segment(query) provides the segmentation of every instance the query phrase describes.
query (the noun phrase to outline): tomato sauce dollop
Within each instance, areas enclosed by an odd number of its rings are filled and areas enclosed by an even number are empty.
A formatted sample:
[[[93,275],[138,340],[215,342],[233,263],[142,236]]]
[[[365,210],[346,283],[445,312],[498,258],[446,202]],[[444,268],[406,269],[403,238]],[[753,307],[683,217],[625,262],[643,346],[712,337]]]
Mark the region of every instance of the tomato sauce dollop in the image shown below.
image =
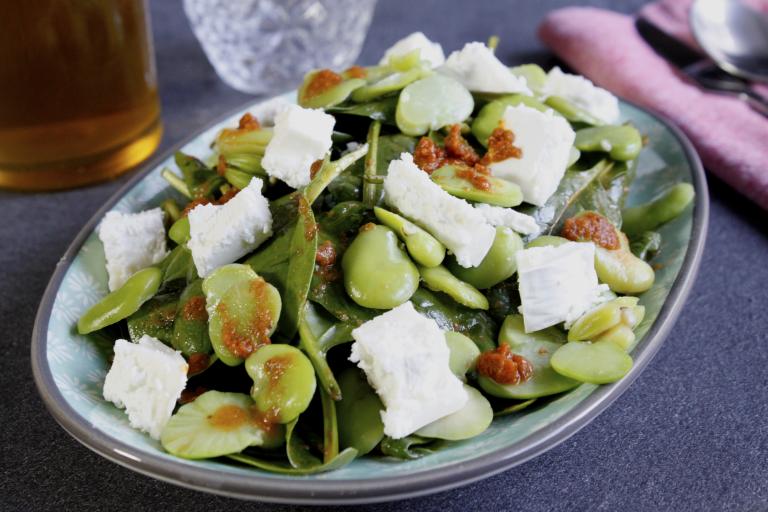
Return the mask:
[[[620,248],[620,242],[616,227],[605,217],[595,212],[586,212],[567,219],[564,223],[561,234],[565,238],[572,241],[592,241],[597,245],[606,249],[615,250]]]
[[[491,163],[498,162],[511,158],[522,158],[522,149],[514,145],[515,136],[512,131],[501,126],[493,130],[488,141],[488,148],[486,153],[481,160],[480,163],[484,165],[490,165]]]
[[[526,381],[533,375],[533,367],[529,361],[519,355],[512,353],[508,345],[502,343],[498,348],[482,353],[478,359],[477,364],[477,372],[500,384],[509,385],[515,385]]]
[[[339,84],[343,81],[343,77],[329,69],[322,69],[315,73],[304,91],[303,96],[308,99],[315,97],[325,92]]]

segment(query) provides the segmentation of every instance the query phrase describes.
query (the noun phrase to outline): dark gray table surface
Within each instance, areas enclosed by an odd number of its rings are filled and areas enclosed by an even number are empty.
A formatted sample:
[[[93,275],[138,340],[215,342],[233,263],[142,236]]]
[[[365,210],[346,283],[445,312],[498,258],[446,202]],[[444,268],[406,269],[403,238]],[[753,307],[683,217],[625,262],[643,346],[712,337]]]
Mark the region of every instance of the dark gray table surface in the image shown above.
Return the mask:
[[[768,510],[768,237],[768,216],[718,181],[710,177],[712,206],[708,241],[699,278],[680,319],[653,362],[624,395],[592,423],[559,446],[529,462],[478,483],[428,497],[368,507],[379,510]],[[0,426],[0,510],[152,510],[298,510],[290,507],[240,502],[172,486],[122,468],[92,453],[64,432],[46,411],[35,389],[30,368],[29,345],[35,311],[56,263],[80,228],[126,178],[78,190],[44,194],[0,193],[0,322],[2,326],[0,380],[3,416]],[[415,30],[422,30],[450,51],[468,40],[484,40],[493,33],[502,36],[498,53],[505,62],[548,61],[552,57],[536,39],[534,30],[547,10],[575,2],[547,0],[439,1],[381,0],[359,62],[372,63],[396,39]],[[179,0],[153,2],[152,10],[165,128],[161,152],[251,97],[231,90],[217,78],[187,26]],[[632,12],[644,1],[595,0],[587,3]]]

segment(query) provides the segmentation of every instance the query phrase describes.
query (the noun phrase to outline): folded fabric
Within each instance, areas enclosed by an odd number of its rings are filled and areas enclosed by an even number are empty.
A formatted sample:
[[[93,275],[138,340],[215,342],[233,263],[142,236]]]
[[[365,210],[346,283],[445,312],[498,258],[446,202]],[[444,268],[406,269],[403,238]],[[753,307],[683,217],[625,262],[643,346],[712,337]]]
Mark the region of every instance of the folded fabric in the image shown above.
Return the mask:
[[[650,48],[636,30],[634,17],[595,8],[583,7],[571,7],[554,11],[547,16],[539,29],[539,36],[556,54],[578,72],[590,78],[596,83],[618,95],[670,118],[690,137],[708,170],[764,208],[768,210],[768,120],[737,99],[702,90]],[[665,8],[682,2],[676,1],[658,5],[659,12],[663,14]],[[667,26],[671,33],[685,38]]]

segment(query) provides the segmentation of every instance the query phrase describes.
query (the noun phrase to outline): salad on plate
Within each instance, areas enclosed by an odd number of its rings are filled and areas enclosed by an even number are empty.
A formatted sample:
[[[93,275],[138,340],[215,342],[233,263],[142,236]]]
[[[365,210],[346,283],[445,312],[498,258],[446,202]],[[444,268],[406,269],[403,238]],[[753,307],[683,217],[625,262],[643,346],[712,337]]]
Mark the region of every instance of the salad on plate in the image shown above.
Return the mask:
[[[169,454],[188,459],[220,458],[271,472],[302,475],[336,469],[359,457],[417,458],[451,443],[482,435],[493,421],[512,421],[527,408],[585,383],[606,384],[619,380],[631,369],[635,330],[645,315],[640,295],[654,284],[653,256],[662,243],[655,228],[677,216],[693,200],[692,186],[674,183],[652,203],[626,208],[624,204],[644,138],[631,124],[621,124],[618,98],[582,77],[529,64],[509,68],[494,55],[494,43],[471,42],[446,57],[441,46],[417,32],[395,43],[376,66],[308,72],[294,102],[280,98],[261,104],[214,138],[211,155],[175,154],[176,168],[161,173],[177,194],[154,209],[132,213],[108,212],[97,229],[105,254],[110,293],[85,312],[76,324],[80,334],[96,333],[114,340],[114,357],[102,391],[105,399],[124,409],[131,425],[157,440]]]

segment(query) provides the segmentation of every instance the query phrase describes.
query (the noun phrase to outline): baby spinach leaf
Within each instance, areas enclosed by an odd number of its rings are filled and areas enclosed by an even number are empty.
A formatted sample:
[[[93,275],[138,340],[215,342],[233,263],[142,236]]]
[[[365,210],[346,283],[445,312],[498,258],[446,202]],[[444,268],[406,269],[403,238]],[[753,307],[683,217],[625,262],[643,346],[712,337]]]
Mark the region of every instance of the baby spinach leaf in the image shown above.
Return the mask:
[[[396,96],[392,96],[365,103],[349,103],[325,109],[327,113],[335,115],[339,114],[366,117],[386,124],[395,125],[395,115],[398,97]]]
[[[178,296],[175,294],[168,294],[155,297],[146,302],[132,315],[127,320],[127,325],[129,334],[132,341],[137,342],[142,336],[147,335],[151,336],[167,344],[170,344],[173,336],[173,328],[178,301]]]
[[[409,460],[416,459],[433,452],[446,443],[443,441],[420,437],[421,436],[412,435],[398,439],[394,439],[388,436],[384,437],[379,445],[381,452],[385,455],[405,460]]]

